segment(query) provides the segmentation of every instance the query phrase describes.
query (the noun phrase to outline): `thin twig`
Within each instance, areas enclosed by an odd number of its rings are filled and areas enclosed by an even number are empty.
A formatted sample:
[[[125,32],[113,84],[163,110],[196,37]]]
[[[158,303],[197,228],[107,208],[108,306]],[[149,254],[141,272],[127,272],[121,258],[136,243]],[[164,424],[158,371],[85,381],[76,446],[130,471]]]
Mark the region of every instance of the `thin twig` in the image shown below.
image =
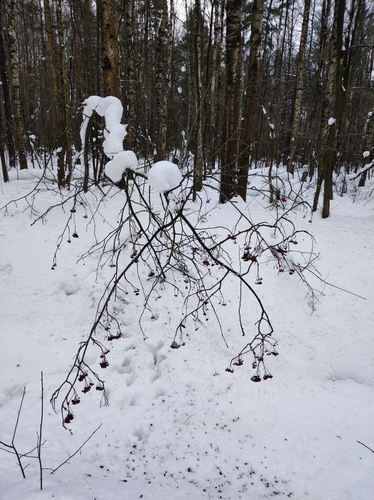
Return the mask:
[[[374,453],[374,450],[369,447],[365,444],[359,441],[356,442],[360,444],[369,450],[373,453]]]
[[[53,470],[52,470],[50,474],[52,474],[55,472],[64,465],[80,451],[83,447],[93,436],[100,428],[102,425],[101,423],[92,433],[77,450],[71,455],[69,455],[69,457],[56,468]]]
[[[334,285],[328,282],[324,281],[324,284],[340,290],[344,292],[352,295],[364,300],[367,300],[367,298],[343,288],[336,285]]]
[[[43,376],[43,372],[41,372],[41,411],[40,422],[38,440],[38,457],[40,476],[40,490],[44,489],[43,488],[43,471],[41,455],[42,443],[43,418],[44,416],[44,391]]]
[[[17,417],[16,421],[12,438],[12,446],[17,457],[18,464],[21,470],[24,479],[26,477],[25,475],[24,468],[22,465],[21,461],[21,457],[16,448],[14,443],[17,430],[21,412],[26,390],[26,387],[24,387],[22,396],[20,404],[17,415]]]

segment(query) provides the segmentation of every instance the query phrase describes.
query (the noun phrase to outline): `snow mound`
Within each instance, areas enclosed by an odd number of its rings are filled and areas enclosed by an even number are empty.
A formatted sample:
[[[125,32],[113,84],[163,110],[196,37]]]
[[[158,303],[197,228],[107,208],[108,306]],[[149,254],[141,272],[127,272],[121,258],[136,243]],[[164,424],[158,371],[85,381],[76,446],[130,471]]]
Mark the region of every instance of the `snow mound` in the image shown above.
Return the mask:
[[[169,161],[160,161],[155,163],[148,173],[148,184],[155,192],[160,193],[165,193],[177,187],[180,183],[182,179],[182,175],[177,165]]]
[[[112,182],[116,183],[120,181],[124,172],[128,169],[136,169],[138,163],[138,159],[133,151],[121,151],[115,155],[113,159],[108,162],[105,166],[105,175],[110,178]]]

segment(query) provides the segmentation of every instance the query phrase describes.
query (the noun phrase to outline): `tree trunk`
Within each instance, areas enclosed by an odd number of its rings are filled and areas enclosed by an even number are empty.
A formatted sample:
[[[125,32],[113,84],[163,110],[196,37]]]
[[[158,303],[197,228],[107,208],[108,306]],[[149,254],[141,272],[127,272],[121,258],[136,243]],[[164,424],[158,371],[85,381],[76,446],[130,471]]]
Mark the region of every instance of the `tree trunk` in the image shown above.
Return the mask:
[[[125,119],[128,125],[127,129],[126,144],[126,149],[133,150],[134,146],[134,130],[135,102],[135,62],[134,39],[134,32],[133,28],[134,22],[134,0],[128,0],[125,4],[126,28],[127,56],[126,60],[127,76],[126,80],[127,110],[127,115]]]
[[[45,25],[47,36],[48,47],[50,68],[52,77],[53,93],[53,99],[56,111],[57,129],[57,170],[58,186],[61,187],[65,186],[65,158],[66,146],[64,128],[64,110],[59,73],[58,59],[52,24],[52,17],[49,0],[44,0]]]
[[[327,78],[329,83],[330,76],[335,77],[335,92],[336,96],[335,107],[335,116],[334,123],[327,125],[329,129],[327,136],[327,141],[325,149],[322,155],[322,159],[323,163],[322,168],[325,185],[323,193],[322,219],[326,219],[330,214],[330,202],[333,198],[332,179],[334,168],[338,159],[336,154],[337,140],[337,134],[340,124],[340,118],[342,111],[341,91],[343,64],[342,57],[343,35],[343,29],[345,5],[345,0],[335,0],[334,19],[333,31],[331,43],[331,53],[328,74]],[[331,67],[331,76],[330,73],[330,65]]]
[[[102,54],[103,83],[104,85],[104,96],[113,96],[121,99],[120,75],[119,66],[118,24],[115,0],[98,0],[99,12],[99,23],[101,32]]]
[[[4,22],[5,18],[3,9],[0,9],[0,73],[4,102],[4,107],[6,135],[6,148],[8,152],[9,164],[11,168],[15,168],[15,161],[16,155],[13,131],[14,127],[12,115],[10,89],[9,67],[6,62],[6,56],[4,38]]]
[[[238,142],[238,119],[239,109],[238,109],[240,81],[239,66],[239,56],[241,44],[241,37],[240,22],[242,6],[242,0],[233,0],[226,5],[227,12],[226,19],[226,77],[223,138],[220,189],[220,203],[224,203],[231,198],[233,194],[237,189],[235,170],[237,164]]]
[[[365,159],[364,166],[369,164],[373,162],[374,158],[374,109],[372,110],[365,132],[366,137],[365,146],[365,150],[368,154]],[[368,169],[362,173],[358,185],[360,187],[364,187],[368,173]]]
[[[238,194],[246,201],[249,166],[249,151],[252,138],[252,134],[256,111],[256,102],[260,80],[260,69],[259,71],[262,24],[264,5],[264,0],[254,0],[253,4],[251,30],[250,49],[248,72],[248,78],[245,101],[244,112],[244,118],[240,143],[240,159],[238,185]]]
[[[318,143],[317,139],[320,129],[317,125],[318,113],[319,108],[322,106],[323,96],[323,84],[324,76],[325,56],[328,44],[328,21],[331,9],[331,0],[323,0],[322,8],[320,34],[319,39],[318,62],[318,66],[316,74],[315,88],[315,92],[311,114],[308,126],[308,141],[307,150],[305,158],[305,162],[309,165],[309,176],[311,180],[314,174],[315,162],[313,157],[316,151]]]
[[[9,182],[9,176],[5,158],[4,147],[2,134],[0,132],[0,159],[2,168],[3,178],[4,182]]]
[[[167,43],[168,35],[167,31],[168,23],[168,7],[167,0],[162,0],[162,15],[158,33],[157,45],[156,90],[157,114],[156,149],[156,161],[164,160],[166,157],[166,143],[167,121],[167,90],[165,70],[167,71]]]
[[[219,15],[219,1],[213,1],[211,14],[212,18],[212,22],[213,40],[211,44],[211,64],[209,88],[209,120],[207,126],[207,156],[208,168],[211,172],[215,165],[217,154],[216,139],[217,133],[217,93],[219,73],[221,35],[221,18]],[[207,78],[209,74],[207,70]]]
[[[322,218],[328,218],[330,211],[330,202],[333,196],[333,188],[332,179],[334,167],[336,163],[337,127],[336,119],[331,115],[339,113],[337,93],[337,88],[340,72],[341,71],[337,71],[340,60],[340,55],[342,48],[342,27],[345,5],[345,0],[336,0],[334,10],[334,19],[330,47],[330,55],[322,117],[321,132],[321,156],[319,168],[319,184],[324,183]],[[315,197],[313,208],[316,208],[319,198]],[[335,93],[336,101],[335,108],[331,105]]]
[[[194,153],[193,200],[196,201],[196,193],[202,190],[204,169],[203,148],[203,135],[202,116],[203,112],[202,107],[202,60],[201,37],[201,7],[200,0],[195,0],[194,13],[194,47],[195,93],[195,121],[196,138],[195,142],[196,146]]]
[[[71,121],[71,101],[69,97],[69,84],[67,74],[66,52],[63,29],[62,12],[61,0],[58,0],[58,3],[56,7],[57,13],[57,23],[60,52],[60,59],[61,81],[62,91],[61,100],[62,98],[61,108],[63,123],[63,134],[64,150],[66,147],[66,155],[67,173],[65,182],[69,190],[70,188],[73,167],[72,162],[72,144]]]
[[[11,72],[11,79],[15,132],[16,145],[18,153],[20,169],[27,169],[27,161],[25,151],[25,134],[23,118],[21,113],[20,84],[20,76],[17,51],[16,42],[15,19],[15,10],[16,4],[15,0],[8,0],[8,42]]]
[[[304,5],[303,21],[302,26],[299,49],[297,57],[296,84],[294,101],[293,106],[293,113],[291,119],[291,131],[289,155],[287,166],[287,171],[293,175],[294,171],[294,165],[293,163],[298,140],[297,140],[300,123],[301,109],[304,85],[304,64],[305,52],[308,30],[310,8],[311,0],[305,0]]]

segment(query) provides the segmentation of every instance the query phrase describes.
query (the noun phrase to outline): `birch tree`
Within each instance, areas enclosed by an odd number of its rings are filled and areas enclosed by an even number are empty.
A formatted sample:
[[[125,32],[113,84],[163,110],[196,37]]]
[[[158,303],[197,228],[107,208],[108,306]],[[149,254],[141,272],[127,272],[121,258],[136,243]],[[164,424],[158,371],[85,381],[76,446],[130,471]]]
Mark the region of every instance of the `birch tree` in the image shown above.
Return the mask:
[[[16,12],[16,0],[7,0],[8,28],[8,43],[11,72],[11,79],[12,97],[14,120],[14,135],[19,161],[20,169],[27,169],[27,162],[25,150],[25,134],[23,118],[21,111],[22,109],[20,93],[20,71],[19,67],[16,40],[15,20]]]
[[[208,168],[212,170],[218,157],[217,152],[218,134],[218,91],[221,57],[222,59],[222,37],[223,17],[224,13],[223,4],[217,0],[213,0],[211,8],[211,29],[210,40],[213,34],[213,39],[211,43],[211,58],[210,71],[208,71],[206,76],[208,80],[207,88],[209,88],[209,117],[207,129],[207,154]]]
[[[299,50],[297,56],[296,83],[295,88],[295,95],[293,105],[293,112],[291,120],[291,132],[289,154],[287,165],[287,171],[292,174],[294,173],[294,163],[293,165],[298,139],[298,133],[300,122],[301,109],[304,86],[304,67],[305,51],[308,31],[309,19],[311,0],[305,0],[304,5],[303,19],[300,39]]]

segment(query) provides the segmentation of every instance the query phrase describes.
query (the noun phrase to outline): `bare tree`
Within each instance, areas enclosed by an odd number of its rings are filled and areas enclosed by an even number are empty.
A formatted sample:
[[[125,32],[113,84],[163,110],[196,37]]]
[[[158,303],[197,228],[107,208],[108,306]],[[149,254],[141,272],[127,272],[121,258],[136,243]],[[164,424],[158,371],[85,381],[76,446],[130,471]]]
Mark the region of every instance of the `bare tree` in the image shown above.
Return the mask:
[[[0,135],[0,158],[2,169],[3,178],[4,182],[9,182],[9,176],[5,158],[5,154],[3,140],[1,132]]]
[[[305,0],[304,5],[303,19],[300,39],[299,50],[297,56],[296,78],[295,95],[293,103],[293,111],[291,121],[291,130],[290,143],[289,156],[287,164],[287,171],[292,174],[294,173],[294,167],[293,163],[299,136],[298,132],[300,124],[300,120],[304,85],[304,64],[306,44],[308,31],[309,19],[311,0]]]
[[[325,64],[328,47],[329,24],[328,23],[331,11],[331,0],[323,0],[322,4],[320,25],[317,55],[318,53],[317,70],[315,73],[315,90],[313,96],[313,105],[310,112],[310,118],[307,130],[307,141],[305,161],[309,166],[309,175],[312,179],[315,169],[315,158],[313,158],[316,152],[319,140],[320,130],[318,123],[318,119],[321,113],[323,97],[323,82],[325,78]],[[315,14],[315,7],[314,9],[314,16]]]
[[[227,3],[226,8],[226,51],[225,60],[226,70],[224,120],[223,140],[221,165],[220,196],[220,202],[224,203],[231,198],[232,194],[237,190],[236,177],[235,171],[237,166],[238,151],[239,95],[241,76],[239,70],[239,66],[241,43],[241,33],[240,24],[242,5],[242,0],[234,0]]]
[[[62,112],[63,126],[63,133],[64,151],[66,148],[66,166],[65,181],[69,190],[70,188],[73,168],[72,159],[72,146],[71,115],[71,101],[69,95],[69,84],[67,71],[67,67],[63,21],[61,0],[58,0],[56,7],[57,26],[60,58],[59,65],[61,73],[61,94],[60,98],[62,102],[58,109]]]
[[[257,109],[256,103],[261,76],[259,67],[260,63],[260,54],[262,25],[264,6],[264,0],[256,0],[253,2],[252,13],[250,47],[246,94],[244,107],[243,122],[240,140],[240,159],[238,183],[238,194],[246,201],[249,166],[249,150],[252,138],[252,132],[255,121]]]
[[[374,165],[374,110],[369,113],[368,121],[366,129],[366,137],[364,155],[364,166],[363,164],[364,169],[361,173],[359,183],[359,187],[365,186],[366,179],[370,170]]]
[[[11,76],[12,98],[13,105],[15,137],[19,161],[20,169],[27,169],[27,162],[25,150],[25,133],[22,112],[22,107],[20,93],[20,71],[19,67],[16,40],[15,18],[16,14],[16,0],[7,0],[8,28],[8,42],[11,71]]]
[[[219,130],[218,122],[219,84],[220,65],[222,57],[222,34],[224,7],[218,0],[212,0],[211,11],[211,27],[210,31],[211,63],[209,57],[207,60],[207,66],[210,65],[207,69],[206,77],[208,82],[207,87],[209,90],[209,118],[207,126],[207,155],[208,169],[211,170],[214,168],[216,162],[219,158],[218,152]]]
[[[195,0],[193,19],[194,19],[194,55],[193,59],[194,79],[194,88],[195,92],[194,99],[195,104],[194,117],[194,128],[196,131],[196,137],[195,141],[196,147],[194,153],[194,180],[193,199],[196,200],[197,192],[202,190],[204,171],[203,142],[203,111],[204,111],[202,95],[203,91],[202,68],[202,36],[201,32],[202,26],[201,5],[200,0]]]
[[[156,86],[155,90],[156,94],[157,110],[156,114],[157,118],[156,145],[156,153],[155,160],[163,160],[166,156],[166,143],[167,121],[167,103],[168,99],[166,82],[170,75],[166,74],[169,68],[167,63],[168,59],[167,55],[168,47],[168,5],[167,0],[162,0],[162,8],[161,21],[159,25],[157,40],[156,59],[156,73],[155,78],[156,82]]]
[[[134,133],[135,101],[136,97],[135,90],[135,58],[134,35],[134,0],[130,0],[125,3],[126,40],[127,51],[126,66],[127,71],[125,83],[125,88],[127,99],[127,109],[126,120],[128,125],[127,129],[128,133],[126,137],[126,148],[130,150],[134,149]]]
[[[337,131],[337,126],[336,119],[332,116],[339,112],[337,107],[339,100],[337,97],[337,89],[342,83],[340,78],[341,74],[338,70],[340,63],[340,56],[342,48],[342,34],[345,5],[345,0],[336,0],[334,10],[334,20],[330,43],[330,54],[322,115],[321,132],[321,155],[319,165],[318,182],[314,202],[313,209],[316,210],[322,183],[324,183],[322,218],[327,218],[330,213],[330,202],[333,196],[332,182],[333,170],[336,163]],[[335,108],[333,105],[333,100],[335,94]]]
[[[6,62],[7,61],[4,37],[5,37],[6,13],[3,9],[0,9],[0,64],[1,88],[3,96],[4,108],[4,121],[2,120],[5,125],[6,148],[8,153],[9,163],[9,167],[15,167],[15,160],[16,154],[14,140],[13,127],[12,108],[11,104],[9,66]],[[1,113],[3,113],[3,109],[1,106]],[[0,134],[3,132],[1,129]],[[4,161],[5,163],[5,156]]]

